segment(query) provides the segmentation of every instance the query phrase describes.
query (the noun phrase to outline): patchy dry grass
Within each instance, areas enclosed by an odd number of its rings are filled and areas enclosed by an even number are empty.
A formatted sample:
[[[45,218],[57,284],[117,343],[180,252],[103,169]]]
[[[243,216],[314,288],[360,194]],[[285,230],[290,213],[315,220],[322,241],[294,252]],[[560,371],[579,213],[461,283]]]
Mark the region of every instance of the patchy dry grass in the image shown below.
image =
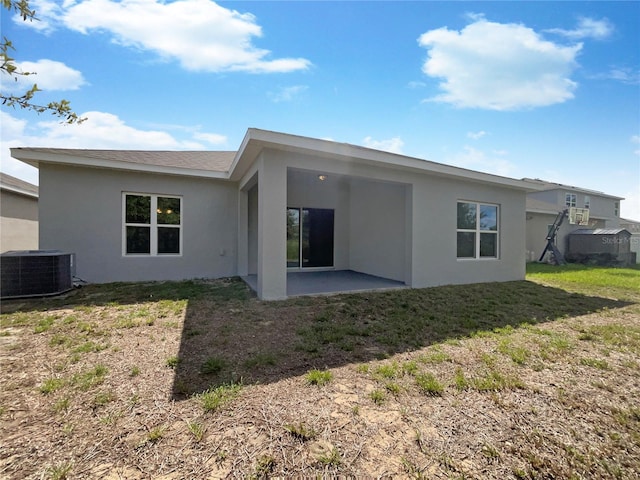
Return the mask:
[[[633,478],[640,469],[640,384],[640,269],[614,269],[530,266],[529,281],[297,299],[267,303],[257,301],[239,280],[95,285],[53,299],[4,302],[0,326],[0,439],[0,477],[12,478],[181,478],[332,476],[441,478]]]

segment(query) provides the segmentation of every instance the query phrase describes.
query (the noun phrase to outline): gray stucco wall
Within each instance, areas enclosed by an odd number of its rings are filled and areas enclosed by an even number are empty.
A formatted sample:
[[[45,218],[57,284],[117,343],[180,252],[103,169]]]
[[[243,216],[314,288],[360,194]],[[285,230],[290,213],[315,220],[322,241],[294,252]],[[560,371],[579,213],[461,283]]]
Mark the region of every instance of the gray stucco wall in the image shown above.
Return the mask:
[[[514,189],[473,182],[439,178],[425,175],[415,181],[413,188],[413,259],[412,286],[421,287],[448,284],[460,284],[524,279],[525,271],[524,253],[525,247],[525,193]],[[457,201],[469,201],[499,205],[499,258],[473,259],[456,259]]]
[[[356,271],[401,281],[407,281],[405,269],[406,241],[407,231],[405,225],[406,218],[405,214],[406,186],[402,185],[368,181],[360,179],[354,179],[351,184],[351,214],[350,231],[351,235],[350,256],[350,268]]]
[[[256,184],[248,193],[248,263],[248,274],[257,274],[257,269],[258,261],[257,257],[258,253],[258,187]]]
[[[318,174],[288,169],[287,174],[287,207],[300,208],[321,208],[334,210],[334,266],[336,270],[350,269],[349,249],[350,207],[349,203],[350,193],[350,186],[348,180],[334,176],[329,176],[325,181],[319,181]]]
[[[242,221],[247,241],[238,242],[239,184],[225,181],[41,164],[40,201],[40,248],[76,252],[77,275],[91,282],[160,280],[238,275],[238,244],[243,245],[243,263],[250,273],[258,273],[258,288],[264,298],[273,299],[286,297],[286,207],[334,208],[335,212],[335,269],[347,268],[403,281],[414,287],[523,279],[525,271],[525,191],[473,180],[454,179],[421,171],[330,159],[266,149],[259,156],[251,176],[257,173],[258,187],[250,190],[246,198],[247,214]],[[182,197],[183,250],[181,256],[123,256],[122,191]],[[456,259],[456,221],[458,200],[498,204],[500,213],[499,258],[471,260]],[[319,172],[329,175],[325,182],[317,181]]]
[[[619,216],[620,210],[620,202],[613,198],[601,196],[596,193],[588,193],[577,192],[565,189],[555,189],[545,191],[529,193],[529,197],[557,205],[560,212],[565,207],[565,193],[576,193],[576,207],[584,209],[586,197],[589,197],[590,203],[590,216],[603,221],[602,228],[617,228],[620,222]],[[618,204],[618,217],[615,216],[615,207],[616,201]],[[591,226],[588,228],[601,228]]]
[[[542,253],[546,245],[546,237],[548,230],[548,225],[552,224],[557,216],[549,214],[527,213],[526,226],[526,257],[527,261],[537,261]],[[563,224],[558,234],[558,240],[562,240],[566,234],[567,226]],[[558,245],[563,250],[562,243]]]
[[[29,250],[38,248],[38,199],[34,197],[19,194],[4,189],[0,191],[0,252],[12,250]]]
[[[116,281],[171,280],[206,277],[210,278],[236,275],[237,217],[237,188],[234,184],[213,180],[88,168],[56,166],[41,164],[40,172],[40,249],[58,249],[76,254],[77,275],[90,282],[102,283]],[[160,194],[182,196],[183,250],[181,256],[122,256],[122,192]]]
[[[414,287],[525,279],[525,191],[471,180],[459,180],[427,173],[346,162],[284,152],[266,151],[263,167],[269,169],[272,161],[280,168],[283,163],[288,168],[307,170],[312,174],[324,173],[350,179],[350,225],[364,219],[374,220],[378,217],[387,218],[389,230],[378,242],[370,242],[371,229],[350,228],[349,249],[349,269],[358,269],[355,253],[358,245],[366,245],[370,252],[362,260],[367,272],[399,279]],[[493,259],[463,260],[456,257],[456,237],[457,203],[460,200],[497,204],[500,208],[499,258]],[[376,182],[396,183],[395,189],[380,187],[381,197],[362,193],[358,200],[358,181],[374,193]],[[390,262],[388,257],[403,251],[405,257]],[[264,218],[265,223],[283,222],[279,214],[278,218]],[[399,234],[404,218],[404,233]],[[405,192],[403,202],[400,192]]]

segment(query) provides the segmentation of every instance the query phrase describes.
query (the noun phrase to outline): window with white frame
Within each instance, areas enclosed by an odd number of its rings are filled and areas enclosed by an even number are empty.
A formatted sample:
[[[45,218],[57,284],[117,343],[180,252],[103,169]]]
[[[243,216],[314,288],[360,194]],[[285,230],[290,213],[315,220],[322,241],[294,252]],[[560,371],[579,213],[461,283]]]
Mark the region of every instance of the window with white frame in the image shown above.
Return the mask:
[[[499,206],[495,205],[463,201],[457,202],[457,258],[461,259],[498,258],[499,224]]]
[[[182,250],[182,226],[181,221],[182,201],[181,197],[160,195],[131,193],[123,193],[123,255],[180,255]]]
[[[586,209],[590,209],[590,196],[586,195],[584,197],[584,208]]]
[[[617,217],[619,216],[619,206],[620,206],[619,202],[615,202],[614,205],[614,216]]]
[[[565,203],[566,207],[576,207],[577,205],[577,195],[574,193],[566,193],[565,196]]]

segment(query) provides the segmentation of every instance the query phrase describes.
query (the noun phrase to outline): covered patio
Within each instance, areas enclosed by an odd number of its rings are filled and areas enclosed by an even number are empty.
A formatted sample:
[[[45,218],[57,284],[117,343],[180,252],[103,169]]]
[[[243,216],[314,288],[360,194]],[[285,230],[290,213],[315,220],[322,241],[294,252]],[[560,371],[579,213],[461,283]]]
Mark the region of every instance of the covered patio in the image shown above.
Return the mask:
[[[287,296],[323,295],[341,293],[345,293],[406,288],[405,283],[349,270],[331,270],[333,271],[287,272]],[[249,275],[242,278],[252,290],[257,291],[257,275]]]

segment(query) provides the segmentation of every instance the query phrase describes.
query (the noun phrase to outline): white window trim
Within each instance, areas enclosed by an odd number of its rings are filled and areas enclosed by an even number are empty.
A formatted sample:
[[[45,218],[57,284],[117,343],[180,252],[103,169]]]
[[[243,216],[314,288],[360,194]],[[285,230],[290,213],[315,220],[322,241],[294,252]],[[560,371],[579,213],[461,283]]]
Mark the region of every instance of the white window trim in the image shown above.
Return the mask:
[[[475,233],[475,257],[456,257],[457,261],[494,261],[500,259],[500,238],[501,222],[500,218],[501,212],[500,205],[487,202],[482,202],[471,200],[458,200],[456,203],[456,240],[455,244],[457,250],[457,232],[464,232]],[[467,203],[476,205],[476,229],[463,229],[457,228],[457,203]],[[480,230],[480,216],[479,214],[481,205],[495,207],[497,208],[496,220],[497,226],[497,230]],[[480,243],[481,233],[490,233],[496,235],[496,256],[480,256]]]
[[[590,209],[590,206],[591,200],[589,195],[585,195],[584,198],[584,208],[586,209]]]
[[[577,194],[568,192],[567,192],[565,194],[565,206],[569,208],[573,207],[577,207]],[[566,198],[569,197],[569,199]]]
[[[182,196],[165,194],[156,194],[136,192],[122,192],[122,257],[181,257],[183,254],[183,229],[184,207],[184,200]],[[127,195],[143,196],[150,197],[151,222],[148,224],[126,223],[126,199]],[[127,243],[126,232],[127,226],[142,227],[146,227],[150,228],[150,253],[146,254],[138,253],[126,253]],[[157,224],[157,203],[158,197],[167,198],[174,198],[180,200],[180,225],[171,225]],[[175,228],[179,229],[179,253],[157,253],[158,243],[158,227],[167,228]]]

